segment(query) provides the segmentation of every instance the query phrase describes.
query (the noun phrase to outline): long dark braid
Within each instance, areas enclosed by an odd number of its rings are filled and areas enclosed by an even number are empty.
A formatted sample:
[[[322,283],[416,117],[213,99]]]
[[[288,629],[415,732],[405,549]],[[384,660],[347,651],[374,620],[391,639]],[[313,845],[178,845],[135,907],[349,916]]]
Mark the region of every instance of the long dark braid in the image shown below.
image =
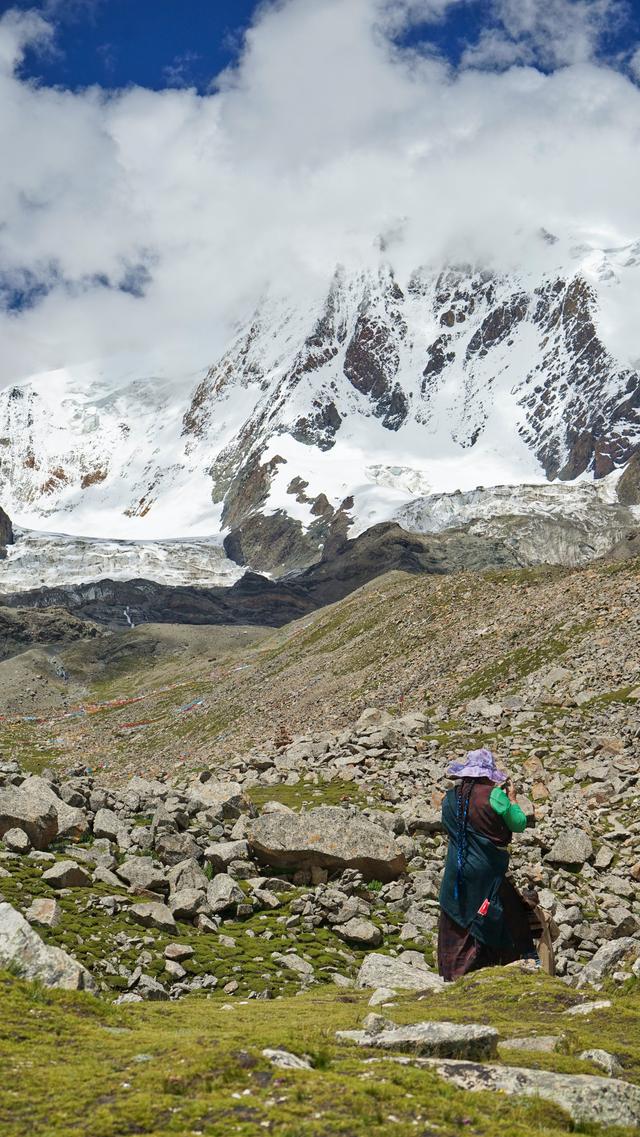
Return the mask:
[[[463,779],[460,785],[456,786],[457,847],[457,869],[454,896],[458,899],[462,888],[464,867],[468,850],[468,841],[467,828],[469,807],[475,782],[474,778]]]

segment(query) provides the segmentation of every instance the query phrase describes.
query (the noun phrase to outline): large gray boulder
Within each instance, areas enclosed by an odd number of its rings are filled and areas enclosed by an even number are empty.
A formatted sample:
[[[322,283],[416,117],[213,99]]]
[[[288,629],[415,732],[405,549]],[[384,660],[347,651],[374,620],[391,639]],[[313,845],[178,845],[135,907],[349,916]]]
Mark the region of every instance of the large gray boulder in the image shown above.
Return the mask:
[[[188,859],[197,860],[202,854],[200,848],[190,833],[162,833],[155,839],[155,851],[166,865],[174,866]]]
[[[380,946],[383,938],[381,930],[370,920],[355,917],[340,925],[334,925],[333,930],[337,936],[345,942],[374,947]]]
[[[214,915],[232,909],[235,905],[244,903],[246,899],[245,895],[234,879],[227,874],[220,872],[209,884],[207,890],[207,902],[210,910]]]
[[[251,852],[261,863],[280,869],[298,869],[302,867],[319,867],[333,870],[356,869],[368,880],[391,881],[406,870],[405,854],[398,848],[392,834],[359,813],[348,811],[338,807],[325,806],[302,813],[270,813],[251,821],[247,828],[247,839]]]
[[[205,860],[211,864],[215,871],[225,871],[229,864],[235,860],[246,860],[249,854],[249,850],[248,843],[244,840],[235,840],[215,843],[206,847],[204,853]]]
[[[206,891],[209,883],[209,879],[195,859],[189,858],[178,863],[167,871],[166,876],[171,892],[177,891],[189,888]]]
[[[62,949],[46,945],[22,915],[7,903],[0,903],[0,967],[11,968],[20,978],[38,981],[47,987],[97,992],[97,985],[88,971]]]
[[[6,831],[3,836],[3,842],[6,849],[10,852],[22,855],[28,854],[31,849],[31,842],[27,834],[23,829],[18,828],[14,828]]]
[[[176,922],[170,910],[163,902],[135,903],[129,910],[129,914],[134,921],[145,927],[154,928],[171,933],[176,932]]]
[[[25,832],[36,850],[45,850],[58,834],[58,814],[54,805],[40,795],[22,787],[8,787],[0,791],[0,838],[9,830],[17,828]]]
[[[244,795],[242,788],[238,782],[216,782],[212,780],[205,783],[194,783],[189,789],[189,796],[198,802],[202,809],[226,819],[236,818],[250,809],[250,803]]]
[[[428,802],[421,798],[413,798],[402,807],[400,813],[405,823],[407,831],[411,836],[416,833],[431,834],[437,832],[443,832],[443,827],[440,809],[436,809]]]
[[[51,887],[57,889],[81,887],[89,887],[91,883],[91,878],[85,869],[72,860],[58,861],[42,874],[42,880]]]
[[[168,906],[175,920],[186,921],[192,921],[201,912],[207,910],[208,906],[206,901],[205,892],[197,889],[185,888],[172,893],[168,902]]]
[[[365,957],[359,971],[356,981],[356,987],[376,989],[382,987],[407,990],[425,990],[438,991],[444,988],[444,980],[429,969],[425,963],[421,966],[406,962],[401,959],[380,954],[373,953]]]
[[[581,866],[593,855],[593,847],[590,837],[585,831],[577,828],[564,831],[554,843],[547,857],[550,862],[554,864],[570,866]]]
[[[104,838],[117,843],[121,834],[126,831],[126,828],[121,820],[113,810],[106,808],[99,808],[95,814],[93,825],[94,838]]]
[[[87,815],[81,808],[71,806],[59,797],[46,780],[36,775],[33,775],[25,779],[20,788],[24,791],[51,803],[56,810],[58,821],[58,828],[57,837],[72,840],[80,839],[88,830],[89,826]]]
[[[131,889],[139,891],[147,891],[164,894],[168,891],[168,882],[163,870],[154,864],[152,859],[148,857],[131,857],[123,862],[117,869],[117,875],[129,885]]]
[[[29,924],[38,924],[52,928],[57,926],[60,922],[62,918],[62,910],[57,900],[52,898],[35,898],[25,913],[25,918]]]
[[[408,1052],[416,1055],[474,1060],[481,1060],[495,1057],[497,1052],[498,1032],[492,1027],[470,1023],[433,1022],[427,1021],[404,1026],[395,1026],[372,1033],[366,1030],[337,1032],[337,1037],[346,1041],[352,1041],[363,1047]]]
[[[617,1079],[590,1075],[576,1075],[560,1074],[549,1071],[434,1058],[421,1060],[460,1089],[485,1092],[493,1090],[512,1095],[524,1095],[551,1101],[563,1109],[578,1123],[595,1123],[602,1126],[626,1126],[632,1129],[640,1124],[640,1087]]]

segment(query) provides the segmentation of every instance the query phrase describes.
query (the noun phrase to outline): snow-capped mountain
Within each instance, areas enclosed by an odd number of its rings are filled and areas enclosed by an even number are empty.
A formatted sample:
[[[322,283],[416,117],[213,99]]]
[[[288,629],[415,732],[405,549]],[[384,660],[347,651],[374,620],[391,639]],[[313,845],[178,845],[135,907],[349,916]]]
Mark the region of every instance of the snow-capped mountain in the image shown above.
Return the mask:
[[[232,535],[227,545],[235,559],[250,564],[257,548],[272,547],[274,565],[308,563],[334,534],[354,536],[375,523],[404,515],[413,499],[485,485],[543,484],[550,480],[599,479],[625,464],[640,443],[640,345],[626,330],[632,300],[640,284],[640,243],[614,250],[572,249],[543,233],[546,260],[534,271],[504,274],[475,268],[419,269],[403,279],[383,262],[374,270],[338,271],[320,302],[271,293],[238,331],[228,349],[204,376],[153,376],[137,361],[97,364],[40,375],[0,392],[0,500],[15,523],[34,529],[129,540]]]

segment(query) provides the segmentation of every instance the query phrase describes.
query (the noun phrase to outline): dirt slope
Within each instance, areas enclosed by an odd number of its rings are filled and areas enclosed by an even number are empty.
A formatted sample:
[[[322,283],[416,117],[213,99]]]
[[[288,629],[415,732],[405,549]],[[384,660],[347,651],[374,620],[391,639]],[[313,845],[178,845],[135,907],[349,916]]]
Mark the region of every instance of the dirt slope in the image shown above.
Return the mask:
[[[292,734],[349,724],[366,706],[438,708],[443,722],[475,696],[516,694],[557,663],[578,673],[582,687],[595,696],[640,683],[640,561],[615,565],[602,564],[581,570],[529,569],[434,578],[395,572],[371,582],[341,601],[269,635],[258,629],[182,628],[172,631],[144,628],[112,641],[108,651],[79,643],[61,654],[70,677],[66,718],[43,712],[42,722],[4,721],[4,745],[34,762],[106,764],[112,774],[162,770],[224,760],[251,747],[269,745],[281,723]],[[18,719],[15,708],[7,717]]]

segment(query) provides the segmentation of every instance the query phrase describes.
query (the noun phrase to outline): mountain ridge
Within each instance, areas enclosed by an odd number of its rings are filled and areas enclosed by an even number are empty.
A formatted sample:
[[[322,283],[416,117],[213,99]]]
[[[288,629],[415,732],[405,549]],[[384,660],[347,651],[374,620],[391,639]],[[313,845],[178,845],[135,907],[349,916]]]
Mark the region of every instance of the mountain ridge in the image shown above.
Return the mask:
[[[205,375],[147,377],[141,361],[97,364],[36,377],[0,393],[0,492],[9,511],[22,527],[122,538],[235,535],[236,544],[268,544],[277,527],[285,544],[303,541],[299,562],[335,537],[353,536],[379,522],[392,520],[414,497],[489,484],[603,478],[629,463],[640,442],[640,375],[613,317],[640,265],[640,243],[617,250],[564,252],[544,268],[509,274],[473,268],[421,269],[401,283],[389,265],[336,273],[322,302],[272,293],[238,331],[234,341]]]

